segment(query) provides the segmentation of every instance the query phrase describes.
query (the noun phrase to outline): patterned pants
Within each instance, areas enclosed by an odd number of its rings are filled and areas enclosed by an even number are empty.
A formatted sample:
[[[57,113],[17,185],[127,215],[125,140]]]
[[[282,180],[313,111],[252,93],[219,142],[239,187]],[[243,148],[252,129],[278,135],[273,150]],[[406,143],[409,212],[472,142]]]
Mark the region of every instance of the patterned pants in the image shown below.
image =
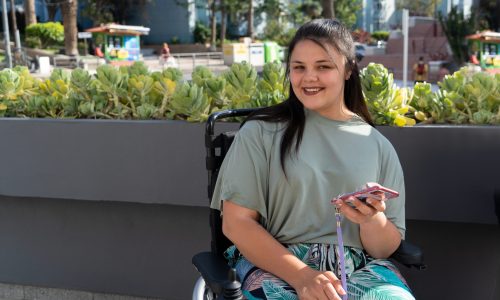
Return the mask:
[[[349,247],[344,247],[345,264],[347,279],[348,300],[384,300],[388,299],[415,300],[406,282],[398,270],[388,259],[374,259],[370,257],[361,249]],[[230,265],[235,268],[239,277],[242,281],[243,293],[247,299],[292,300],[298,300],[295,290],[285,282],[272,274],[256,267],[242,256],[235,246],[230,246],[225,253]],[[340,280],[340,272],[337,266],[338,247],[334,245],[322,244],[288,244],[287,249],[313,269],[325,271],[333,271]]]

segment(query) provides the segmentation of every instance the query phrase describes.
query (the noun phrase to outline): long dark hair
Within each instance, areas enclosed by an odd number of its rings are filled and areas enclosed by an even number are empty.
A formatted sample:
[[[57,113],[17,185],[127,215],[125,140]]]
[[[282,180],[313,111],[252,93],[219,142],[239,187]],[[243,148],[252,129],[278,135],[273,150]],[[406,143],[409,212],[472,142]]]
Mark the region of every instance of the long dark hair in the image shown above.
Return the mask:
[[[342,55],[346,58],[345,72],[350,72],[349,78],[345,81],[344,92],[344,100],[347,108],[361,117],[368,123],[373,126],[372,120],[363,97],[358,68],[355,57],[355,47],[350,31],[345,27],[336,19],[316,19],[301,26],[296,33],[289,45],[286,64],[286,80],[289,80],[291,54],[298,42],[305,40],[311,40],[327,51],[327,45],[331,46]],[[279,104],[258,110],[249,116],[245,121],[254,120],[260,120],[272,122],[282,122],[286,123],[280,146],[280,160],[283,171],[286,168],[284,163],[286,155],[290,154],[293,146],[293,141],[295,138],[295,152],[297,152],[301,143],[302,138],[305,125],[305,120],[304,107],[293,91],[292,87],[290,84],[289,94],[289,98]]]

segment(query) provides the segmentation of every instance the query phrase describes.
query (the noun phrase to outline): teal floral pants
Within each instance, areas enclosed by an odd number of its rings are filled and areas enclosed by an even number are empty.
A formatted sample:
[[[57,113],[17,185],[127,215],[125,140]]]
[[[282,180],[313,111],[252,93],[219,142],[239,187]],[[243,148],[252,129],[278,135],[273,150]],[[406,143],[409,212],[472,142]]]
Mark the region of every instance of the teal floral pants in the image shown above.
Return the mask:
[[[345,266],[347,278],[348,300],[384,300],[388,299],[415,300],[406,282],[394,264],[385,259],[374,259],[370,257],[361,249],[349,247],[344,247]],[[235,268],[242,283],[243,293],[247,299],[276,300],[297,300],[298,298],[294,289],[284,281],[270,273],[256,267],[242,256],[234,245],[225,251],[225,256],[231,266]],[[310,267],[317,270],[332,271],[340,278],[340,272],[337,266],[338,246],[326,244],[293,244],[287,246],[289,251],[304,262]]]

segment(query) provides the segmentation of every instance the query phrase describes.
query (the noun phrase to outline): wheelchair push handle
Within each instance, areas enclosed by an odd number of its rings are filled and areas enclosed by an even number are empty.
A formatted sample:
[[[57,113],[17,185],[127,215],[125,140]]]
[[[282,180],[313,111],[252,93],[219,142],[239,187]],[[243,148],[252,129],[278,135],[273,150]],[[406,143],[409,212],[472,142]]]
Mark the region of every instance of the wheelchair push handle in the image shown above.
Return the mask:
[[[215,122],[219,119],[222,119],[230,117],[235,117],[246,116],[253,112],[257,110],[257,108],[247,108],[245,109],[231,109],[219,111],[211,114],[206,122],[206,126],[205,131],[207,135],[213,135],[214,133]]]
[[[228,275],[229,279],[224,285],[223,288],[223,293],[216,299],[219,300],[244,300],[241,288],[241,284],[237,279],[236,270],[233,268],[231,268]]]

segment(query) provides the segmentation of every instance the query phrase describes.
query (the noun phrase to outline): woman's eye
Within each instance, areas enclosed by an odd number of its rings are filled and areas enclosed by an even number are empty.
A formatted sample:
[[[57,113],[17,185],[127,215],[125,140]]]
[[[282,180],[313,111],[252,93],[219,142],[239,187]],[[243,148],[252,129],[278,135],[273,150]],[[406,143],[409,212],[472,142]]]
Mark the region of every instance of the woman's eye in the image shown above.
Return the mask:
[[[295,66],[294,65],[293,70],[302,70],[305,68],[302,66]]]
[[[320,65],[319,68],[320,70],[331,69],[331,67],[327,65]]]

